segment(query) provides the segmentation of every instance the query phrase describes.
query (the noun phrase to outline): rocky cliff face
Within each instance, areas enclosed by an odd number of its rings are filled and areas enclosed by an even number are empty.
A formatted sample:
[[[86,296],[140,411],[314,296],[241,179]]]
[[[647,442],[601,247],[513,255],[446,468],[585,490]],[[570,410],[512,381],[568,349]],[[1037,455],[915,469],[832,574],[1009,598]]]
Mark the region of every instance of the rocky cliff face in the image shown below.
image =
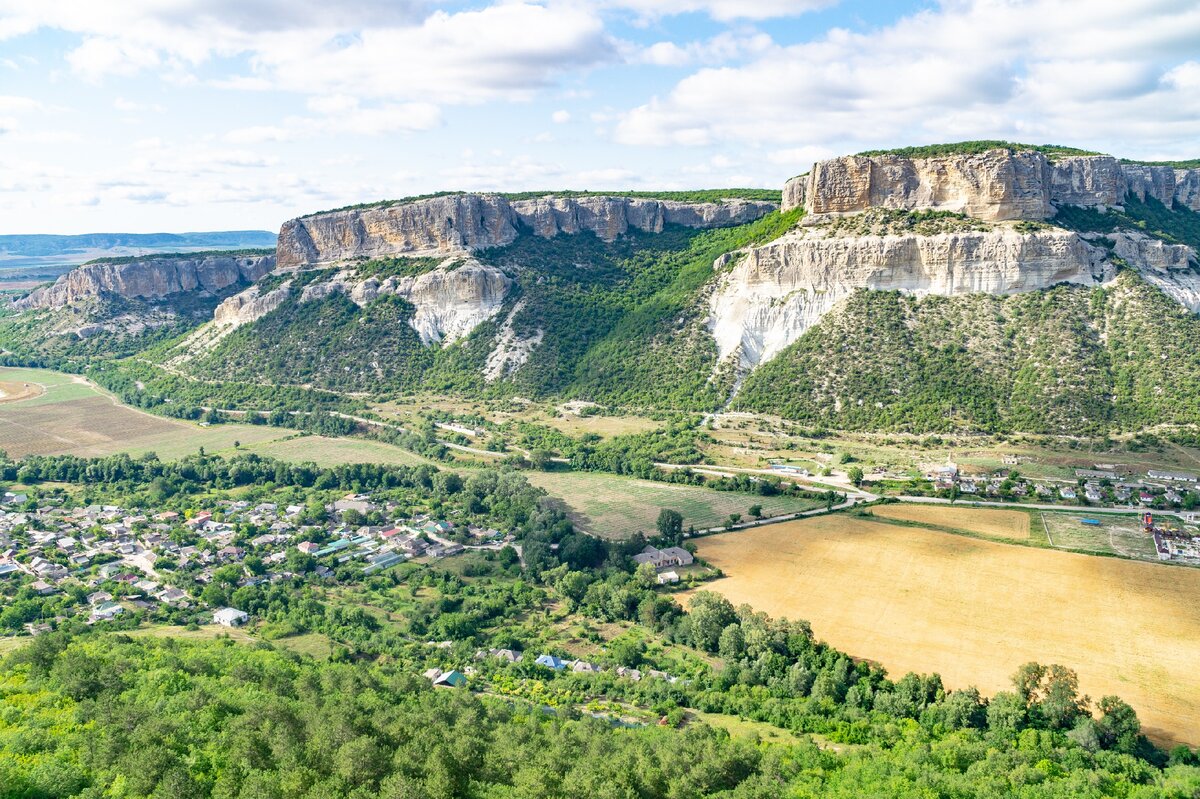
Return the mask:
[[[298,299],[302,303],[315,301],[337,294],[344,294],[359,306],[364,306],[381,296],[397,295],[412,303],[417,311],[410,323],[425,344],[456,341],[470,333],[475,327],[499,313],[512,280],[496,268],[482,264],[474,259],[449,258],[432,271],[417,276],[389,277],[383,280],[359,277],[351,266],[327,280],[311,283],[304,287]],[[279,307],[293,293],[290,280],[274,290],[262,295],[256,285],[224,301],[214,312],[214,323],[221,333],[254,321]]]
[[[544,237],[589,231],[609,242],[632,228],[657,233],[668,223],[701,228],[739,224],[756,219],[777,208],[774,203],[734,200],[712,203],[686,203],[661,200],[614,197],[545,198],[511,201],[497,195],[460,194],[432,198],[399,205],[338,211],[299,218],[285,223],[280,233],[277,252],[281,268],[339,262],[357,258],[416,253],[425,254],[485,249],[510,244],[524,228]]]
[[[1168,206],[1176,205],[1200,212],[1200,170],[1125,164],[1110,156],[1079,156],[1050,159],[1040,152],[997,149],[983,153],[924,158],[912,158],[889,154],[874,156],[850,156],[818,162],[808,174],[793,179],[785,185],[783,208],[803,207],[811,214],[841,214],[858,212],[874,207],[902,209],[935,209],[959,212],[982,220],[1045,219],[1054,215],[1057,205],[1102,206],[1120,205],[1130,192],[1142,200],[1149,196]]]
[[[748,370],[776,355],[855,289],[897,290],[919,294],[955,295],[976,292],[1008,294],[1042,289],[1062,282],[1092,284],[1111,279],[1115,269],[1105,261],[1106,250],[1090,245],[1072,232],[1054,229],[1026,232],[1000,225],[987,230],[971,230],[930,235],[843,235],[821,227],[801,228],[771,243],[726,257],[717,267],[722,273],[710,298],[708,326],[716,342],[722,363],[734,358],[739,369]]]
[[[275,255],[209,255],[198,253],[193,255],[174,257],[148,257],[120,263],[89,263],[62,275],[53,285],[37,289],[13,304],[18,309],[61,308],[106,294],[132,299],[160,299],[180,292],[203,291],[215,294],[239,283],[257,281],[275,267]]]

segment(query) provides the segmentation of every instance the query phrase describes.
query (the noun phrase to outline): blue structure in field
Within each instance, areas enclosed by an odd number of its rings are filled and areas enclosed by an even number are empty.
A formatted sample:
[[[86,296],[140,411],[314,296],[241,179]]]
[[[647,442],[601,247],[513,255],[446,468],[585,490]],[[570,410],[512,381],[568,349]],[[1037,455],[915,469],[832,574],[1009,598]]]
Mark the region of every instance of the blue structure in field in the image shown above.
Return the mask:
[[[1085,518],[1081,519],[1081,523],[1085,525],[1099,527],[1101,524],[1099,520],[1089,518]]]

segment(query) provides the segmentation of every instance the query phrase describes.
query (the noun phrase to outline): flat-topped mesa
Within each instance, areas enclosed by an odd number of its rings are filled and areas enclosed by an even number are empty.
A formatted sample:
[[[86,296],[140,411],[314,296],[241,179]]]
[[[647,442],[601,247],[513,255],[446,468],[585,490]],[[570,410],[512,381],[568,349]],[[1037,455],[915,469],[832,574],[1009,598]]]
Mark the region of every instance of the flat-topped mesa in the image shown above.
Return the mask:
[[[12,303],[16,309],[60,308],[106,294],[131,299],[157,300],[181,292],[202,291],[215,294],[240,283],[253,283],[274,269],[276,255],[263,253],[198,253],[193,254],[156,256],[87,263],[64,274],[52,285],[39,288]]]
[[[632,229],[660,233],[667,224],[698,228],[720,227],[750,222],[778,208],[776,203],[736,199],[702,203],[610,196],[555,197],[515,200],[492,194],[454,194],[399,204],[320,213],[286,222],[280,231],[277,254],[281,268],[399,254],[421,254],[479,250],[511,244],[523,228],[544,237],[589,231],[609,242]]]
[[[1182,206],[1200,212],[1200,170],[1148,165],[1124,164],[1114,157],[1099,155],[1050,158],[1035,150],[995,149],[980,153],[915,158],[894,154],[843,157],[815,163],[810,172],[788,181],[783,192],[783,210],[803,206],[808,214],[842,214],[859,212],[874,207],[909,210],[927,209],[952,211],[988,221],[1025,219],[1038,220],[1053,217],[1058,206],[1073,205],[1091,207],[1120,205],[1130,193],[1142,200],[1149,196],[1168,206]]]

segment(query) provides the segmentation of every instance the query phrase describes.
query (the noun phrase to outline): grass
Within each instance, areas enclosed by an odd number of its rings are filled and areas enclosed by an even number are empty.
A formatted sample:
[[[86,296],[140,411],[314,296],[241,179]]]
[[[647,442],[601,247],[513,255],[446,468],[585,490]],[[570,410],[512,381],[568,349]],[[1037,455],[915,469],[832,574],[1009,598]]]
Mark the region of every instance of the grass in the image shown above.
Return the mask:
[[[242,448],[261,455],[291,461],[311,461],[321,466],[329,466],[346,463],[383,463],[409,465],[419,465],[430,461],[414,453],[386,443],[363,439],[335,438],[315,435],[291,436],[264,441]]]
[[[1137,515],[1124,516],[1109,514],[1089,514],[1085,511],[1080,513],[1068,513],[1054,512],[1040,514],[1048,534],[1051,545],[1057,548],[1124,557],[1154,562],[1158,560],[1152,537],[1145,533]],[[1099,525],[1084,525],[1082,519],[1098,520]]]
[[[173,638],[199,640],[211,640],[218,637],[228,636],[232,640],[242,643],[252,643],[258,640],[248,632],[240,628],[231,628],[215,624],[201,625],[198,629],[190,630],[183,626],[175,625],[165,625],[144,627],[129,631],[124,631],[125,634],[135,637]]]
[[[691,710],[688,715],[689,719],[705,723],[710,726],[726,730],[734,738],[744,738],[769,743],[777,743],[790,745],[800,743],[803,739],[788,731],[767,723],[754,721],[727,714]]]
[[[845,652],[880,663],[895,677],[909,671],[940,674],[951,689],[975,685],[986,693],[1010,689],[1010,676],[1027,661],[1062,664],[1078,671],[1081,691],[1095,698],[1118,694],[1136,709],[1149,736],[1162,743],[1200,744],[1200,675],[1193,666],[1200,661],[1200,618],[1195,613],[1195,597],[1200,595],[1200,570],[1005,544],[906,525],[895,525],[839,514],[698,539],[699,554],[728,575],[705,586],[726,595],[735,605],[745,602],[772,615],[810,620],[817,635]]]
[[[276,646],[288,649],[299,654],[310,656],[318,660],[325,660],[329,658],[331,649],[331,643],[328,637],[320,633],[306,633],[275,639],[272,643]]]
[[[748,508],[756,503],[762,506],[764,516],[784,515],[814,508],[819,504],[807,499],[756,496],[737,492],[725,492],[699,487],[640,480],[606,474],[577,472],[533,472],[528,475],[531,483],[543,488],[562,502],[575,524],[587,532],[607,538],[626,538],[638,531],[653,533],[659,512],[667,507],[683,514],[685,527],[693,524],[698,530],[721,525],[732,512],[749,519]]]
[[[32,639],[28,637],[0,637],[0,657],[4,656],[29,643]]]

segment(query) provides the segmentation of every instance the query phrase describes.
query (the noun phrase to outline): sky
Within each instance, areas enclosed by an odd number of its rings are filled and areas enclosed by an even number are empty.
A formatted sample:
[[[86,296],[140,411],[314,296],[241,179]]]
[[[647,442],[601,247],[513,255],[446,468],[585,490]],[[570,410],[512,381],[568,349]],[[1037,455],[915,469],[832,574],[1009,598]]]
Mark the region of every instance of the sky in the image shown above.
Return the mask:
[[[1195,0],[910,0],[540,0],[437,2],[430,0],[0,0],[0,233],[155,232],[278,228],[286,219],[331,207],[443,190],[644,189],[775,187],[824,158],[878,148],[982,138],[1071,145],[1135,159],[1200,158],[1200,3]]]

